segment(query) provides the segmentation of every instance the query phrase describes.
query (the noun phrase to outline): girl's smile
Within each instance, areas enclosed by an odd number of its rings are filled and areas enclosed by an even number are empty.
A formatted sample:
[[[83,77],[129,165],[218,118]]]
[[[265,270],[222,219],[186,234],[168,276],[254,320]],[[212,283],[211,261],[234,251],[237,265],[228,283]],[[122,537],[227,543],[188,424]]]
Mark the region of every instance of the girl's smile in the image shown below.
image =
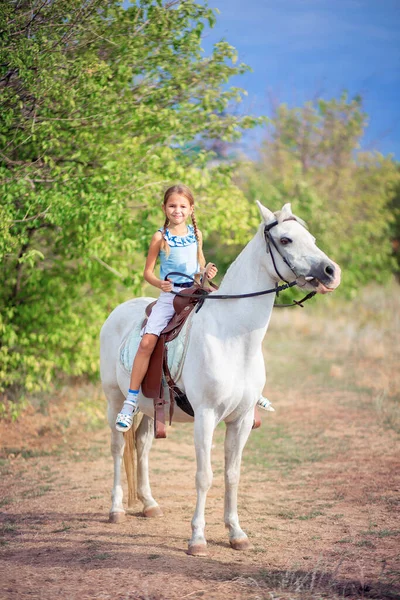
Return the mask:
[[[168,199],[166,203],[163,207],[163,210],[170,223],[170,229],[173,228],[178,234],[180,229],[180,225],[185,225],[186,219],[190,216],[192,212],[192,208],[188,199],[182,195],[177,193],[173,193]]]

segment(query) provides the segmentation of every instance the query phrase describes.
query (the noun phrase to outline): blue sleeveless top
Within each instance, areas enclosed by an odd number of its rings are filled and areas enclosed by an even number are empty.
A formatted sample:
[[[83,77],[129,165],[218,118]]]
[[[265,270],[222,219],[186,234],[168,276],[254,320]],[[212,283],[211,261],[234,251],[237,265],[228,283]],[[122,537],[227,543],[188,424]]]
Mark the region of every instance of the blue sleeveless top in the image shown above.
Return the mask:
[[[168,257],[163,249],[160,252],[160,279],[164,279],[169,272],[176,271],[187,274],[192,277],[199,271],[199,266],[197,256],[197,241],[195,235],[193,225],[187,225],[188,233],[184,236],[172,236],[167,228],[164,234],[164,237],[170,249]],[[176,283],[187,283],[191,281],[184,277],[175,275],[169,278]],[[164,231],[161,227],[159,231]]]

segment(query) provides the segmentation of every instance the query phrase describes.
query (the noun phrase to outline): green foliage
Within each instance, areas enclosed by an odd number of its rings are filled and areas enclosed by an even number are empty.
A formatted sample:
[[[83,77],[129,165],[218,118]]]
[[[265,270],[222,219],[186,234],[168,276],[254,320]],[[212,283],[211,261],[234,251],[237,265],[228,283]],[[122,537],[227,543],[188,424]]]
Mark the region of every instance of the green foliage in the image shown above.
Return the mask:
[[[285,202],[291,202],[293,210],[307,222],[320,247],[341,265],[343,272],[343,282],[339,292],[353,296],[359,288],[369,281],[386,282],[394,271],[392,243],[396,215],[393,202],[400,183],[399,167],[391,157],[385,157],[375,152],[359,152],[358,147],[367,122],[359,96],[350,101],[345,93],[339,99],[323,100],[307,103],[301,108],[290,109],[284,105],[278,107],[267,137],[260,151],[260,157],[258,161],[243,168],[240,177],[240,185],[250,200],[258,199],[274,210],[278,210]]]
[[[247,242],[250,224],[243,216],[246,202],[242,193],[232,183],[233,163],[210,167],[211,152],[207,151],[207,139],[236,140],[243,130],[260,122],[256,118],[233,116],[230,107],[241,99],[241,89],[225,87],[230,77],[247,71],[247,66],[237,63],[236,51],[226,42],[217,43],[209,57],[201,49],[201,31],[214,23],[214,13],[205,5],[190,0],[169,2],[138,0],[125,9],[120,2],[110,0],[14,1],[1,3],[0,80],[2,99],[0,127],[0,255],[1,259],[0,320],[0,389],[39,391],[63,375],[96,374],[98,366],[97,338],[101,324],[115,305],[140,291],[143,256],[153,232],[160,224],[161,193],[167,184],[181,180],[192,187],[199,202],[198,214],[205,239],[216,231],[230,244]],[[198,144],[196,153],[189,150]]]
[[[398,179],[393,188],[393,193],[391,199],[390,206],[389,204],[390,209],[393,213],[393,219],[391,227],[391,236],[393,253],[396,265],[395,268],[395,272],[398,279],[400,278],[400,182]],[[400,178],[400,166],[398,165],[399,180]]]

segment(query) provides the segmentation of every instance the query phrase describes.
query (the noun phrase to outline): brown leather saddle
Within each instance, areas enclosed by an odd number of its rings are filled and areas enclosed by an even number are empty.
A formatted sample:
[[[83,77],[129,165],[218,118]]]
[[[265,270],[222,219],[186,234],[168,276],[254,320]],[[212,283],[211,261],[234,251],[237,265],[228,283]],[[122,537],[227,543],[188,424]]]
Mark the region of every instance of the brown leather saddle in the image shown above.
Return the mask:
[[[171,376],[168,366],[168,348],[165,344],[176,338],[181,331],[187,319],[195,307],[208,292],[199,283],[189,288],[183,288],[175,298],[173,304],[176,312],[168,324],[161,333],[151,357],[148,369],[141,386],[143,394],[148,398],[153,398],[154,404],[154,438],[166,438],[165,408],[167,403],[164,396],[163,374],[167,383],[169,391],[169,422],[171,426],[175,403],[186,413],[194,418],[194,411],[186,396],[176,385]],[[261,426],[261,420],[257,408],[255,409],[253,429]],[[156,301],[146,307],[146,317],[143,323],[144,326]]]
[[[166,438],[165,412],[164,407],[167,403],[164,397],[163,374],[166,380],[169,390],[169,424],[171,424],[176,400],[179,407],[190,415],[194,416],[193,410],[185,395],[177,387],[171,376],[168,366],[168,352],[166,344],[176,338],[182,329],[188,317],[201,299],[207,292],[199,285],[195,285],[189,288],[183,288],[174,299],[174,305],[175,313],[171,320],[161,333],[151,357],[148,369],[141,386],[142,391],[145,396],[154,400],[154,434],[156,438]],[[145,308],[147,317],[144,321],[144,326],[155,303],[153,302]]]

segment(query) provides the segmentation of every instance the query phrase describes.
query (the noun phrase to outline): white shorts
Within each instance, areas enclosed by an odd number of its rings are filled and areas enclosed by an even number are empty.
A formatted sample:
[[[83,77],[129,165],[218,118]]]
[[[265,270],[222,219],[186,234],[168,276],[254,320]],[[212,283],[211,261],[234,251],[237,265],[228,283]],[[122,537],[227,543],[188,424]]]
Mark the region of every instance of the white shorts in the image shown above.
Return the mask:
[[[141,335],[148,334],[159,336],[161,332],[166,326],[174,315],[175,311],[173,306],[174,294],[167,292],[161,292],[161,293],[156,303],[153,308],[149,318],[145,326],[141,331]],[[181,291],[181,288],[172,288],[176,291]]]

